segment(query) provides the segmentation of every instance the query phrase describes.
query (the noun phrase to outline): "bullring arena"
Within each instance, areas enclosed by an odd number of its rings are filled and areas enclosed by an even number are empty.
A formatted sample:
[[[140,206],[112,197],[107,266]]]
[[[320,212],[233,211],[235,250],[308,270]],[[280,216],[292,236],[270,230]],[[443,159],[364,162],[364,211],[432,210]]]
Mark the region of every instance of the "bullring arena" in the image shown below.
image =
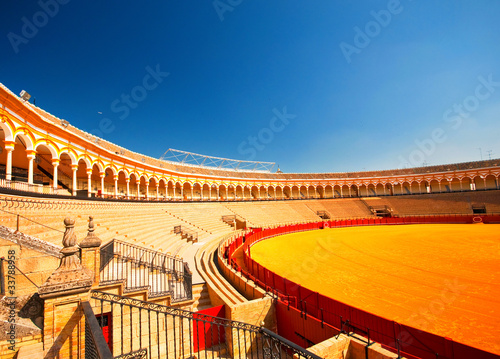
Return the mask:
[[[500,159],[393,170],[343,173],[288,173],[204,166],[157,159],[133,152],[87,133],[20,98],[2,85],[0,89],[0,139],[0,198],[1,314],[0,358],[244,358],[298,357],[313,358],[499,358],[499,287]]]

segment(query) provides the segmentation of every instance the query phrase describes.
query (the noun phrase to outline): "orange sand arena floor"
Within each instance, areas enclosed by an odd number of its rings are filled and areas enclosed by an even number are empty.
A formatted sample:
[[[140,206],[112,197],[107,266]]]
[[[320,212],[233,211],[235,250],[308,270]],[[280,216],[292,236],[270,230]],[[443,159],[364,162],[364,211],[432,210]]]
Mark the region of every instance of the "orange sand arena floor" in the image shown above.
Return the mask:
[[[498,354],[500,353],[500,225],[486,224],[431,224],[358,227],[319,230],[285,235],[262,241],[251,248],[252,258],[274,272],[313,290],[345,303],[398,322],[451,338],[456,341]]]

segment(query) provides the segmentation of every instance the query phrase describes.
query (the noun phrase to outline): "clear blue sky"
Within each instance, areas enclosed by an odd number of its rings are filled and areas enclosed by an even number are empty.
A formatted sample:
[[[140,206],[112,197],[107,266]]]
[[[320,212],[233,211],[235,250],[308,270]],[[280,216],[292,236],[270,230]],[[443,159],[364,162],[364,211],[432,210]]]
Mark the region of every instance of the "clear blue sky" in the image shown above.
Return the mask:
[[[277,162],[284,172],[325,172],[399,168],[413,165],[461,162],[483,158],[500,157],[500,1],[423,1],[250,0],[162,1],[6,1],[2,2],[0,17],[1,34],[0,81],[17,94],[23,89],[33,95],[38,106],[82,129],[137,152],[158,158],[169,148],[223,157]]]

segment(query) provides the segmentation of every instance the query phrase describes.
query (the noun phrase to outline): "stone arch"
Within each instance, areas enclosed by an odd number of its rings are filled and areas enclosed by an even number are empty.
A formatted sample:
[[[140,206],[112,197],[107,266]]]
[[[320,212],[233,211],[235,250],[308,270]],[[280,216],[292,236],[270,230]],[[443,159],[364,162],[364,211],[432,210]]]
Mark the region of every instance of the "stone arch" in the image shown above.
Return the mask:
[[[307,198],[316,198],[316,190],[315,186],[311,185],[309,185],[307,189]]]
[[[463,190],[460,179],[456,177],[453,177],[450,182],[450,188],[452,192],[459,192]]]
[[[439,183],[440,183],[438,179],[431,179],[431,180],[427,182],[429,182],[429,184],[428,188],[430,188],[430,192],[428,193],[438,193],[439,191]],[[429,189],[428,190],[429,192]]]
[[[62,149],[61,149],[59,153],[59,157],[60,159],[62,155],[65,154],[70,158],[71,162],[70,164],[69,162],[69,166],[76,164],[77,164],[77,159],[78,157],[75,152],[70,148],[66,147]]]
[[[139,175],[134,171],[133,171],[129,173],[129,197],[132,198],[137,198],[138,196],[138,192],[139,184],[138,186],[139,179]]]
[[[411,190],[411,186],[409,182],[405,180],[405,181],[402,182],[401,186],[402,194],[403,194],[407,195],[412,193]]]
[[[4,122],[0,121],[0,130],[2,130],[4,134],[4,140],[7,141],[14,141],[14,132],[9,122]]]
[[[259,199],[263,199],[267,200],[268,198],[266,194],[266,192],[267,188],[263,185],[262,184],[259,188]]]
[[[243,200],[243,186],[239,184],[236,187],[236,199],[239,200]]]
[[[251,192],[251,198],[255,200],[258,199],[259,199],[259,189],[257,185],[253,185],[250,190]]]
[[[217,187],[219,188],[218,191],[219,200],[227,200],[227,188],[225,184],[221,184]]]
[[[196,181],[193,185],[192,190],[193,194],[192,199],[193,200],[199,201],[202,200],[202,191],[201,184],[197,182]]]
[[[118,181],[117,197],[126,197],[127,195],[127,184],[128,174],[126,170],[124,169],[119,169],[117,173]]]
[[[382,183],[378,182],[375,186],[375,192],[377,196],[384,195],[386,194],[386,191],[384,191],[384,185]]]
[[[227,200],[235,200],[236,193],[235,192],[235,185],[233,183],[229,183],[227,187]]]
[[[81,161],[83,161],[87,169],[92,167],[92,162],[91,158],[84,154],[83,154],[78,157],[78,164]]]
[[[277,198],[276,193],[275,187],[271,185],[267,187],[268,198],[269,197],[271,199],[275,199]]]
[[[283,199],[285,198],[284,189],[281,185],[277,185],[279,186],[276,186],[275,191],[276,195],[276,199]]]
[[[192,191],[193,187],[191,182],[187,181],[185,181],[182,185],[182,200],[187,201],[192,201]]]
[[[485,176],[485,189],[497,189],[497,179],[493,174],[489,174]]]
[[[209,183],[204,183],[202,186],[202,196],[203,200],[211,200],[210,189],[211,188]]]
[[[419,182],[415,180],[413,180],[410,184],[410,189],[411,193],[415,194],[419,194],[421,193],[421,189],[419,185]]]
[[[317,198],[321,199],[325,198],[325,187],[324,189],[323,185],[320,185],[316,186],[316,188]]]
[[[34,149],[38,154],[43,153],[47,154],[46,153],[50,154],[50,159],[57,159],[59,158],[57,154],[58,152],[57,148],[53,147],[52,143],[48,142],[47,144],[45,140],[44,141],[40,141],[35,144]]]
[[[95,165],[97,167],[99,172],[104,172],[104,168],[105,168],[104,164],[101,160],[97,159],[92,162],[92,167],[93,169]]]
[[[24,142],[27,151],[35,150],[34,149],[34,144],[36,141],[31,132],[27,130],[22,130],[18,129],[15,133],[13,137],[13,141],[16,141],[17,138],[21,138]]]
[[[324,198],[328,199],[330,198],[334,198],[334,188],[331,184],[327,184],[324,188]]]
[[[305,185],[301,185],[299,189],[299,191],[298,195],[299,195],[298,199],[304,199],[308,198],[308,190],[306,186]]]
[[[350,187],[350,197],[359,197],[359,186],[356,184],[350,184],[349,189]]]

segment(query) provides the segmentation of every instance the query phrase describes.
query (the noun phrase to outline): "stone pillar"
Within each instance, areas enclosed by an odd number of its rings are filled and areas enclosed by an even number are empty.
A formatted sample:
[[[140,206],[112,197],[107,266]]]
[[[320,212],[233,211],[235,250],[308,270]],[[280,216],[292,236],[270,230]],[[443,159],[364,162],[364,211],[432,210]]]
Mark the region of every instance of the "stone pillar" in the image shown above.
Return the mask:
[[[55,193],[57,193],[58,183],[58,171],[59,159],[52,159],[53,171],[53,186]]]
[[[105,185],[104,181],[105,177],[105,172],[100,172],[101,191],[101,198],[104,198],[105,189]]]
[[[79,249],[76,244],[77,240],[74,230],[74,220],[68,217],[64,221],[66,228],[63,238],[62,258],[59,268],[51,274],[45,283],[39,288],[38,293],[44,301],[44,320],[43,335],[44,359],[61,358],[85,358],[85,317],[82,309],[81,302],[89,300],[89,294],[92,284],[92,273],[81,265],[78,255]]]
[[[77,164],[73,164],[71,165],[72,171],[72,195],[75,196],[77,195],[77,174],[78,166]]]
[[[92,189],[91,177],[92,173],[92,169],[87,169],[87,179],[88,195],[89,199],[91,197]]]
[[[5,141],[6,161],[6,180],[9,181],[12,179],[12,154],[14,150],[15,144],[15,142],[11,141]]]
[[[159,182],[156,186],[156,200],[160,199],[159,198]]]
[[[149,199],[149,183],[146,183],[146,191],[145,198],[148,199]]]
[[[92,215],[89,218],[88,233],[86,237],[81,241],[79,245],[81,253],[81,261],[83,266],[91,271],[93,275],[93,285],[99,285],[100,255],[99,248],[101,244],[101,240],[94,234],[94,221]]]
[[[130,197],[130,185],[129,187],[130,182],[130,178],[126,178],[126,198],[129,199]]]
[[[140,180],[138,180],[137,182],[136,180],[137,192],[137,199],[140,199]]]
[[[36,152],[35,151],[27,150],[26,149],[28,161],[28,185],[32,185],[33,183],[33,176],[34,170],[33,165],[36,154]]]
[[[114,197],[117,198],[118,196],[118,175],[114,175],[113,177],[114,183]]]

